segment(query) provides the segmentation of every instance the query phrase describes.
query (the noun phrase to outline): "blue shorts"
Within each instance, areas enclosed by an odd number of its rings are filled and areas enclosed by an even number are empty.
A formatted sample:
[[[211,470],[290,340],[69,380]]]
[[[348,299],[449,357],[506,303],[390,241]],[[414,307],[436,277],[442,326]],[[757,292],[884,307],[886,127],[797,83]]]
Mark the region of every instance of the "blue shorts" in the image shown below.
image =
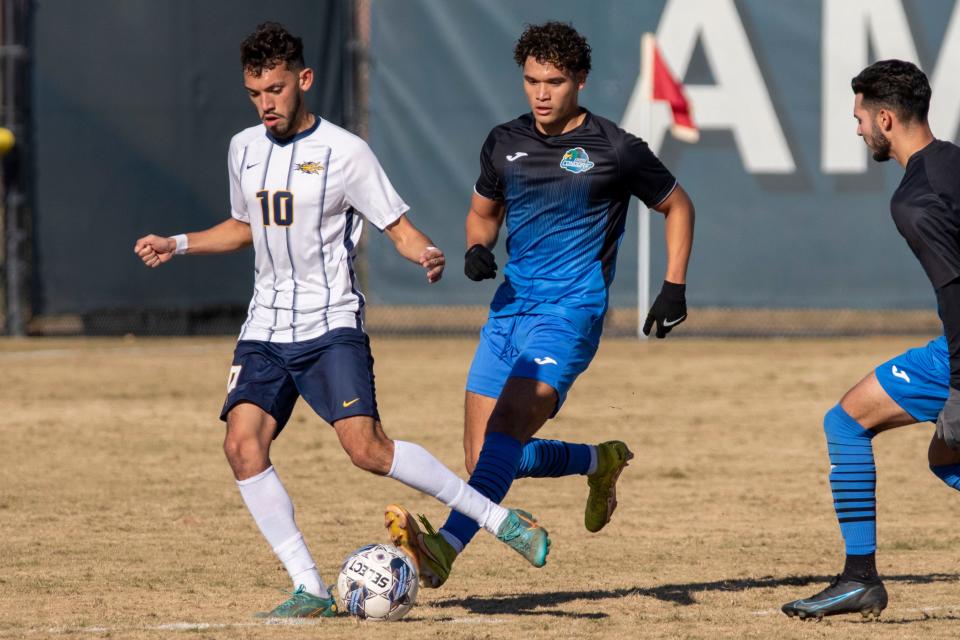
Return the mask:
[[[288,421],[298,397],[302,397],[320,417],[329,423],[352,416],[371,416],[379,420],[376,403],[372,356],[367,335],[361,330],[352,328],[339,328],[308,341],[293,343],[274,343],[259,341],[241,341],[237,344],[228,382],[227,396],[219,418],[225,421],[230,410],[239,402],[249,402],[261,408],[277,421],[276,437]]]
[[[942,336],[929,342],[926,346],[911,349],[875,368],[875,374],[880,384],[890,397],[903,409],[919,422],[926,421],[935,422],[944,405],[949,394],[950,370],[948,347],[945,337]]]
[[[588,367],[596,352],[602,327],[602,320],[595,323],[594,328],[586,335],[577,330],[574,324],[562,317],[551,315],[518,315],[503,317],[490,317],[481,331],[481,336],[467,379],[466,391],[497,399],[508,378],[526,378],[542,381],[556,390],[558,397],[554,415],[559,411],[574,380]]]

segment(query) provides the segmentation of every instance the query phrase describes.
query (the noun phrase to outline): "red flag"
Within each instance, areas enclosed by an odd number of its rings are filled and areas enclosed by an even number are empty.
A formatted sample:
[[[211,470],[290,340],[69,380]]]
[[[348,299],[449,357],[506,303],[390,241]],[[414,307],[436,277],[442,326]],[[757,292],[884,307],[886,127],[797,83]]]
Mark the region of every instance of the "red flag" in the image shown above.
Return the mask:
[[[669,103],[671,109],[673,122],[671,129],[673,136],[683,141],[693,143],[699,140],[699,131],[693,119],[691,104],[684,91],[682,83],[674,76],[658,48],[653,34],[648,33],[643,35],[643,73],[649,90],[646,94],[651,101],[664,101]]]

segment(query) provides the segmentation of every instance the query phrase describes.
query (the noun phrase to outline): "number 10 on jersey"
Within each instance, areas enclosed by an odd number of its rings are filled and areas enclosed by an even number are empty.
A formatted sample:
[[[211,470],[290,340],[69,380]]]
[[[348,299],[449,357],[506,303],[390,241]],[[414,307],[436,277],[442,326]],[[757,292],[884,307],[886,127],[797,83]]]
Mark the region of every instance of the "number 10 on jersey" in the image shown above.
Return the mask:
[[[267,190],[257,191],[256,196],[259,200],[261,205],[263,225],[269,226],[272,218],[274,224],[281,226],[288,226],[292,224],[293,220],[293,210],[294,198],[291,192],[282,190],[274,191],[271,197],[271,192]]]

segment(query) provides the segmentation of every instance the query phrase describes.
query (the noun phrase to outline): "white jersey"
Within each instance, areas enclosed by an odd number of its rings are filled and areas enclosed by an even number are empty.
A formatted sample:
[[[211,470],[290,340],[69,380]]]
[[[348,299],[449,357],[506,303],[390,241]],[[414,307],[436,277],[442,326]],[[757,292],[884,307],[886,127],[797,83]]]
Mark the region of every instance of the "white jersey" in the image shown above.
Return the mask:
[[[382,231],[409,209],[393,188],[372,151],[362,139],[318,117],[314,126],[286,141],[275,141],[263,125],[249,128],[232,137],[228,160],[232,217],[251,225],[255,255],[255,290],[239,339],[289,343],[308,340],[340,327],[362,328],[364,299],[357,285],[353,264],[362,229],[362,217]]]

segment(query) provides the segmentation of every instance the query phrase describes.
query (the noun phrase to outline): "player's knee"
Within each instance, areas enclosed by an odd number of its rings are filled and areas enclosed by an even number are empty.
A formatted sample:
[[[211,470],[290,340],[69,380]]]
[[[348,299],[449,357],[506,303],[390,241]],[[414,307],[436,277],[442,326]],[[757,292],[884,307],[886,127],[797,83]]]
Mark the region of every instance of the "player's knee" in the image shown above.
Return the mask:
[[[856,420],[839,404],[835,405],[824,415],[823,426],[824,433],[828,443],[835,442],[842,439],[853,438],[864,438],[868,440],[872,438],[875,434],[866,428]]]
[[[487,433],[500,433],[514,437],[519,438],[521,431],[520,427],[524,425],[527,421],[514,416],[511,412],[504,411],[499,413],[495,412],[491,417],[487,427]]]
[[[240,460],[241,456],[242,443],[238,438],[232,437],[229,431],[227,435],[224,439],[223,446],[224,453],[228,461],[232,464],[236,461]]]
[[[546,419],[543,415],[548,415],[549,411],[542,411],[528,407],[519,407],[508,405],[502,407],[498,407],[491,416],[487,426],[486,433],[501,433],[512,437],[523,442],[530,438],[542,425]]]
[[[495,407],[488,421],[486,430],[487,434],[492,431],[510,434],[520,432],[525,425],[533,420],[535,411],[532,402],[524,402],[523,399],[502,396]]]
[[[228,431],[223,444],[224,453],[228,461],[235,470],[239,468],[244,468],[260,461],[265,457],[265,452],[259,440],[255,436],[240,435],[232,431]]]
[[[354,466],[366,471],[379,475],[386,475],[390,470],[392,462],[392,442],[388,440],[385,441],[379,438],[364,438],[362,439],[354,439],[348,442],[344,442],[344,448]]]
[[[498,399],[487,424],[486,433],[497,432],[510,435],[524,441],[539,429],[555,409],[557,404],[557,392],[550,386],[542,382],[525,379],[511,379]]]

